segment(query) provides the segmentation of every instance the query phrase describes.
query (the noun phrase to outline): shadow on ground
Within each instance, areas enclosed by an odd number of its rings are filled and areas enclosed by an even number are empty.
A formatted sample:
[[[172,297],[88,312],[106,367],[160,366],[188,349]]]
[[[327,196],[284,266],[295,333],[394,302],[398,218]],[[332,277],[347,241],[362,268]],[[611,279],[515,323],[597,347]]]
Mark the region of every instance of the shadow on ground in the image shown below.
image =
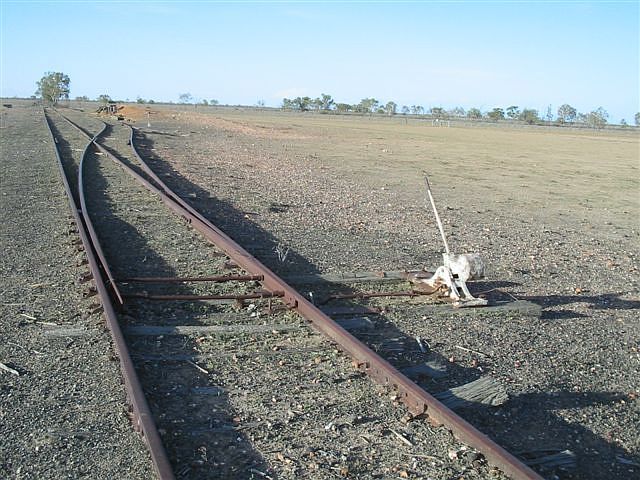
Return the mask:
[[[119,315],[136,368],[177,478],[183,479],[234,478],[250,478],[252,470],[264,472],[268,467],[263,457],[251,445],[245,433],[237,429],[237,416],[226,394],[227,385],[212,384],[215,372],[206,375],[194,365],[181,360],[157,360],[160,356],[190,357],[198,347],[188,336],[126,336],[126,327],[132,325],[163,325],[163,321],[179,320],[180,324],[199,325],[205,311],[216,314],[216,306],[197,301],[186,305],[182,302],[152,302],[134,299],[128,301]],[[113,198],[107,182],[101,171],[100,162],[112,162],[103,156],[89,155],[86,167],[86,189],[92,192],[88,200],[88,207],[113,274],[117,278],[156,276],[176,277],[177,273],[147,240],[138,227],[121,219],[116,212],[119,199]],[[148,293],[194,294],[190,287],[179,284],[164,286],[123,284],[124,293],[143,289]],[[111,151],[117,158],[130,163],[115,152]],[[144,222],[145,218],[138,218],[137,223]],[[110,135],[110,126],[104,134]]]
[[[573,469],[553,472],[544,469],[544,465],[535,467],[546,476],[556,474],[560,478],[592,479],[601,478],[629,478],[639,471],[632,464],[640,461],[609,438],[603,438],[578,424],[566,422],[559,414],[559,410],[597,405],[610,405],[621,401],[625,394],[617,392],[570,392],[560,386],[553,392],[527,393],[516,396],[500,407],[464,408],[458,413],[509,450],[523,455],[534,452],[570,450],[575,453],[577,466]],[[280,244],[278,239],[255,223],[251,218],[228,203],[215,198],[215,192],[188,180],[155,153],[153,138],[137,130],[135,142],[142,156],[169,187],[179,194],[207,218],[278,274],[305,272],[319,273],[318,268],[292,250],[282,263],[275,253]],[[405,369],[427,361],[446,365],[452,377],[465,382],[476,380],[482,375],[477,369],[467,368],[452,364],[436,352],[421,349],[415,338],[398,329],[390,318],[380,314],[376,319],[374,331],[355,333],[357,337],[399,369]],[[588,301],[596,308],[638,308],[638,302],[622,300],[615,294],[588,297],[582,296],[519,297],[546,307]],[[448,386],[445,381],[422,377],[416,382],[428,391],[441,390]],[[508,282],[485,282],[478,290],[498,289],[513,285]],[[562,312],[553,312],[551,318],[563,318]]]
[[[576,303],[587,304],[587,308],[595,310],[640,310],[640,301],[636,300],[627,300],[620,297],[627,292],[619,292],[596,295],[559,295],[537,296],[519,296],[521,299],[533,302],[544,308],[542,319],[555,320],[587,317],[587,315],[571,309],[551,310],[550,308],[573,304]]]

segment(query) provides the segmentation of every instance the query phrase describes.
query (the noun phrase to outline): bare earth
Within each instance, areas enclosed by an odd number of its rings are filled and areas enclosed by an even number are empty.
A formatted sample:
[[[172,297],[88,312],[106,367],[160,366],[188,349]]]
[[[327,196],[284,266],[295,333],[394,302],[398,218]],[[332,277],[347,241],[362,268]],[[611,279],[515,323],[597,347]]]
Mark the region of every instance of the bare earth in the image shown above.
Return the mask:
[[[132,429],[119,369],[101,314],[91,312],[90,307],[95,298],[84,299],[88,286],[79,284],[78,279],[87,269],[79,265],[84,254],[78,250],[68,201],[61,181],[51,140],[45,126],[41,108],[33,108],[29,103],[13,103],[13,108],[4,112],[6,127],[0,131],[1,169],[0,203],[2,216],[0,270],[0,361],[16,371],[19,375],[0,370],[0,477],[10,479],[51,479],[74,478],[111,479],[118,478],[141,479],[152,478],[150,459],[142,440]]]
[[[446,364],[452,381],[463,383],[489,373],[506,387],[510,400],[498,408],[464,409],[459,413],[512,452],[572,450],[578,459],[575,470],[548,472],[548,478],[601,479],[640,477],[640,299],[638,265],[640,250],[640,134],[637,129],[611,131],[458,125],[443,129],[415,119],[328,116],[225,108],[153,106],[148,116],[144,107],[128,106],[121,112],[143,131],[144,150],[157,172],[171,173],[166,182],[272,269],[284,276],[314,273],[434,268],[440,263],[441,243],[432,213],[426,206],[423,173],[427,172],[453,251],[482,253],[490,268],[485,282],[478,282],[471,291],[499,290],[502,295],[540,304],[542,317],[515,314],[487,315],[477,310],[430,312],[420,301],[375,303],[390,308],[375,323],[399,338],[423,338],[431,354]],[[123,410],[124,395],[99,316],[86,314],[87,304],[74,280],[79,274],[62,187],[37,109],[14,110],[7,115],[8,127],[2,130],[2,274],[1,361],[18,369],[22,376],[0,371],[0,474],[21,478],[75,478],[93,473],[92,478],[147,478],[150,474],[148,459]],[[284,425],[280,440],[246,434],[277,478],[326,478],[327,470],[316,470],[321,459],[298,455]],[[287,389],[287,380],[276,375],[256,400],[232,398],[234,410],[249,417]],[[80,326],[90,332],[91,342],[49,336],[49,324]],[[383,478],[429,478],[406,466],[381,471]],[[441,478],[461,478],[464,469],[445,458],[451,473]],[[252,383],[243,371],[230,371],[228,381]],[[351,427],[323,432],[343,442]],[[448,387],[447,380],[423,385],[434,394]],[[321,446],[327,438],[310,433],[307,444]],[[20,201],[20,191],[32,191],[33,206]],[[281,441],[283,450],[264,450],[269,441]],[[363,405],[367,400],[347,397],[344,404]],[[486,470],[469,471],[464,478],[479,478]],[[408,466],[425,461],[405,454]],[[418,422],[407,429],[420,438]],[[282,262],[275,249],[290,251]],[[83,354],[84,362],[74,361],[73,352]],[[28,223],[35,218],[44,221],[37,228]],[[331,364],[342,362],[330,350]],[[420,443],[405,452],[420,452]]]
[[[395,308],[386,319],[405,336],[419,335],[464,378],[471,379],[478,367],[506,383],[512,400],[497,412],[469,412],[462,415],[511,450],[567,449],[577,453],[577,469],[563,474],[568,478],[621,478],[638,476],[640,412],[638,402],[640,370],[638,265],[640,225],[640,137],[637,131],[601,131],[565,129],[455,126],[440,129],[427,122],[390,118],[357,118],[191,107],[180,110],[159,110],[148,129],[144,119],[137,124],[148,132],[149,152],[158,157],[155,167],[179,174],[173,186],[194,197],[194,203],[272,268],[281,273],[393,270],[439,264],[442,247],[431,211],[426,208],[423,172],[428,172],[452,248],[458,252],[480,251],[490,264],[486,288],[499,288],[513,297],[535,302],[544,308],[540,319],[515,315],[488,317],[476,312],[433,317],[418,308]],[[279,262],[273,250],[278,246],[292,249],[286,263]],[[172,132],[176,136],[153,134],[153,130]],[[485,356],[466,352],[458,347],[471,349]]]

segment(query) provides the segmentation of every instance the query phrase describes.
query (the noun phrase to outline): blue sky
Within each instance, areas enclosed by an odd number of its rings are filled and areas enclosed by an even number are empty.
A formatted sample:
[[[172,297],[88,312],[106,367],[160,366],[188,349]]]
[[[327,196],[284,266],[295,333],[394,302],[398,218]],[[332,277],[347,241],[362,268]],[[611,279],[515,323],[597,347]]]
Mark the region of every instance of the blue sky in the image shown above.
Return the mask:
[[[198,99],[217,99],[222,103],[251,105],[262,99],[269,106],[280,106],[283,97],[332,95],[337,102],[356,103],[364,97],[374,97],[382,102],[392,100],[401,105],[492,108],[516,105],[540,110],[568,103],[585,113],[601,106],[609,112],[611,123],[624,118],[631,123],[636,112],[640,111],[639,47],[640,2],[360,2],[201,2],[113,1],[97,2],[1,0],[1,96],[31,96],[38,81],[46,71],[62,71],[71,77],[71,97],[85,95],[94,98],[103,93],[119,99],[151,98],[157,101],[177,101],[180,94],[188,92]]]

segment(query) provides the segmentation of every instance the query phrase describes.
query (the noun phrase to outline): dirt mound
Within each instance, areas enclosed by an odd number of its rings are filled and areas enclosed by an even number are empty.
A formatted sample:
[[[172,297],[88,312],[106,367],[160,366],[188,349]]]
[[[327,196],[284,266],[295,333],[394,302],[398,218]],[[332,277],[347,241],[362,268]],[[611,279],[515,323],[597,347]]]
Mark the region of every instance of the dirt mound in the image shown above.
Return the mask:
[[[196,125],[218,128],[231,133],[245,135],[258,138],[283,139],[299,139],[310,138],[310,136],[293,132],[290,126],[264,125],[252,124],[248,122],[220,118],[210,112],[201,112],[193,110],[175,109],[169,108],[165,106],[155,107],[148,105],[139,105],[123,105],[118,107],[118,114],[131,121],[141,122],[146,121],[149,115],[152,123],[156,120],[181,120],[191,122]]]
[[[126,118],[131,120],[138,121],[143,120],[147,118],[148,112],[153,118],[164,117],[171,114],[167,112],[155,110],[149,106],[129,105],[123,105],[118,109],[118,113]]]

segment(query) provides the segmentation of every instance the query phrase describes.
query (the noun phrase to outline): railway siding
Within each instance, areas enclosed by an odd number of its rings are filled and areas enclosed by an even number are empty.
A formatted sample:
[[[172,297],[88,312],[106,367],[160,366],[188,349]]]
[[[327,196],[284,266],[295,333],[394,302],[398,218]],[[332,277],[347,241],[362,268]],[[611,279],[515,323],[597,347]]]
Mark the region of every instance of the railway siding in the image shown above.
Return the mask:
[[[248,298],[240,302],[229,300],[229,293],[246,295],[262,287],[256,279],[243,278],[248,273],[232,266],[223,252],[203,241],[188,225],[167,210],[156,195],[142,188],[108,156],[90,148],[84,170],[87,205],[126,304],[118,317],[177,478],[261,477],[272,478],[382,477],[449,478],[499,478],[502,474],[488,465],[480,454],[452,437],[446,428],[436,428],[396,407],[414,387],[392,389],[375,385],[329,342],[277,299]],[[423,303],[420,299],[384,298],[376,295],[398,288],[391,282],[376,282],[375,276],[337,286],[273,234],[248,220],[261,213],[252,211],[258,191],[246,181],[229,189],[248,209],[242,211],[215,200],[215,191],[186,180],[179,171],[181,163],[172,164],[157,154],[158,148],[171,155],[172,149],[156,142],[166,136],[169,144],[186,135],[156,131],[134,135],[156,171],[189,201],[203,206],[206,215],[221,219],[243,244],[253,246],[272,268],[303,279],[303,292],[328,311],[356,310],[368,316],[347,315],[338,323],[425,389],[464,412],[464,417],[520,449],[521,456],[541,456],[531,449],[546,438],[534,416],[525,411],[528,395],[536,394],[520,375],[521,360],[514,365],[500,347],[516,348],[539,337],[535,330],[541,306],[524,300],[507,307],[463,315],[448,314],[441,306]],[[43,321],[47,341],[99,345],[95,330],[82,324],[61,325]],[[131,153],[125,125],[109,124],[100,140],[118,159],[148,177]],[[57,135],[71,177],[84,141],[61,121]],[[142,282],[137,276],[216,277],[240,274],[234,282]],[[477,400],[501,406],[509,394],[513,397],[506,407],[483,408],[460,401],[455,392],[474,390]],[[332,298],[335,293],[362,291],[362,283],[377,296],[354,302]],[[102,129],[101,122],[77,112],[67,112],[91,135]],[[634,469],[622,449],[618,449],[611,470]],[[384,363],[359,363],[385,383]],[[542,419],[550,431],[561,433],[567,428],[550,416]],[[314,309],[287,292],[284,300],[308,313]],[[167,300],[174,295],[214,295],[215,300]],[[278,215],[293,206],[271,200],[267,213]],[[81,282],[85,305],[91,303],[90,284]],[[257,164],[263,168],[272,154],[255,153]],[[624,398],[614,393],[596,400],[605,404]],[[547,450],[551,453],[569,445],[561,440]],[[65,472],[65,460],[53,464],[57,472]],[[559,460],[573,462],[573,453],[563,453]],[[225,135],[219,153],[232,144]],[[268,192],[273,184],[253,181]],[[34,322],[35,316],[20,311],[20,315]],[[594,446],[597,438],[580,435]],[[348,250],[356,258],[362,258],[357,250]],[[211,161],[203,172],[213,173]],[[85,268],[77,261],[81,278]],[[253,274],[256,269],[240,260]],[[496,373],[497,381],[483,372]],[[70,246],[79,251],[76,238]],[[84,311],[96,312],[93,304]]]
[[[0,328],[0,361],[20,372],[19,376],[2,372],[0,387],[0,475],[4,478],[78,478],[87,476],[98,479],[126,478],[147,479],[153,476],[149,455],[142,440],[131,428],[118,366],[100,315],[88,312],[93,299],[84,299],[88,285],[78,283],[78,278],[87,271],[85,266],[78,266],[84,255],[77,250],[77,239],[48,131],[39,108],[16,104],[6,115],[6,126],[0,136],[2,159],[1,199],[2,229]],[[70,334],[70,330],[85,332],[82,337]]]
[[[234,455],[236,445],[221,441],[219,429],[211,427],[214,423],[232,429],[233,424],[229,425],[229,419],[240,419],[232,413],[247,403],[247,398],[262,397],[266,393],[270,400],[263,402],[269,405],[275,402],[273,381],[276,377],[282,385],[297,385],[301,383],[296,377],[302,372],[313,375],[308,369],[295,364],[283,372],[283,367],[289,363],[281,359],[276,365],[272,358],[263,368],[260,375],[255,375],[252,361],[244,368],[233,373],[225,382],[234,386],[242,383],[242,373],[246,374],[251,386],[251,390],[244,390],[240,402],[231,395],[226,398],[215,398],[216,407],[212,408],[209,402],[197,402],[192,397],[171,396],[167,389],[175,389],[191,382],[195,384],[192,388],[198,391],[223,388],[221,385],[207,385],[208,375],[216,375],[216,370],[210,371],[211,366],[204,368],[189,360],[185,369],[184,363],[176,365],[162,365],[159,371],[154,372],[154,364],[146,363],[137,367],[139,371],[151,405],[155,412],[160,432],[163,436],[177,475],[192,478],[206,478],[211,474],[207,468],[194,468],[207,465],[207,458],[226,459],[218,462],[212,461],[219,475],[246,475],[254,470],[273,469],[282,475],[286,472],[277,470],[278,463],[267,462],[262,453],[264,449],[258,448],[251,444],[243,444],[239,455]],[[388,446],[382,450],[380,460],[372,461],[373,457],[359,462],[357,457],[351,458],[343,454],[334,456],[343,460],[344,465],[339,468],[345,473],[358,466],[360,476],[384,474],[401,468],[409,460],[401,457],[393,446]],[[154,345],[166,350],[168,344],[174,348],[179,347],[182,352],[192,350],[201,350],[206,343],[207,338],[182,338],[167,342],[162,335],[154,334],[153,329],[159,327],[147,327],[147,332],[157,339],[142,345],[149,350]],[[476,462],[472,468],[452,463],[450,469],[433,463],[429,467],[423,466],[421,470],[430,472],[434,475],[448,475],[461,468],[470,475],[484,475],[480,472],[487,467],[483,462]],[[125,191],[131,193],[136,189],[127,187],[127,181],[122,178],[120,180],[107,182],[107,188],[103,189],[99,186],[92,189],[98,199],[102,198],[106,205],[120,204],[108,190],[109,185],[114,185],[116,194]],[[333,389],[323,388],[322,382],[316,378],[311,383],[315,388],[310,397],[332,405],[346,400],[336,400],[341,394]],[[302,426],[305,439],[318,438],[321,445],[326,444],[326,432],[325,417],[313,418],[312,428]],[[154,235],[154,230],[165,228],[162,221],[158,221],[140,228],[133,228],[142,240]],[[286,339],[294,351],[308,351],[306,335],[297,334]],[[118,174],[111,162],[96,162],[96,158],[87,168],[94,164],[105,170],[102,175],[95,175],[95,178],[115,178]],[[137,309],[138,303],[133,301],[131,305],[126,305],[127,316],[136,318],[147,317],[149,311],[145,305],[142,309]],[[181,229],[173,227],[171,234],[158,235],[175,248],[175,237],[182,237]],[[357,373],[362,388],[368,389],[368,397],[375,400],[376,396],[370,381]],[[446,443],[452,443],[447,430],[440,431],[448,441],[436,444],[439,449],[439,458],[446,458]],[[269,345],[272,351],[278,351],[282,347],[269,338],[278,330],[274,327],[262,344]],[[194,246],[192,254],[186,256],[190,261],[184,262],[187,266],[199,264],[196,258],[203,250]],[[202,319],[207,323],[216,316],[215,309],[208,310],[207,305],[199,307],[200,312],[208,312]],[[396,418],[398,414],[392,403],[387,403],[386,408],[390,411],[381,417],[384,420]],[[343,441],[350,451],[357,439],[347,435],[342,435]],[[296,467],[292,469],[286,469],[288,474],[295,476],[305,475],[305,468]],[[108,209],[98,207],[90,209],[105,219],[109,216]],[[342,368],[352,373],[352,367],[347,359],[341,356]],[[152,249],[158,259],[150,264],[162,264],[163,257],[156,249]],[[287,445],[294,453],[296,448],[307,444],[300,441]],[[331,470],[338,468],[334,461],[323,464],[323,468]],[[324,345],[319,351],[333,351],[327,340],[321,340]],[[215,340],[216,351],[225,347],[219,336]],[[237,333],[231,338],[234,343],[247,340]],[[133,239],[119,238],[121,244],[133,245]],[[311,478],[326,476],[327,472],[311,472]],[[110,236],[124,229],[105,228]],[[333,374],[340,375],[338,365],[331,365]],[[316,351],[314,359],[309,365],[321,363]],[[266,369],[275,367],[276,371],[272,375],[267,374]],[[240,363],[241,354],[232,357],[235,363]],[[151,276],[177,272],[159,272],[153,271]],[[159,383],[167,383],[159,388],[161,395],[155,394]],[[196,274],[191,270],[180,274],[190,276]],[[202,421],[207,421],[211,428],[202,427]],[[353,394],[345,396],[347,402],[352,401]],[[126,273],[139,277],[140,271]],[[238,442],[242,442],[242,437],[239,433],[235,438]],[[161,315],[154,313],[151,317],[155,320]],[[413,457],[414,468],[420,462]],[[466,449],[458,444],[456,451]],[[188,317],[187,312],[183,310],[182,318]],[[287,464],[295,463],[291,456]],[[333,401],[323,399],[327,394]],[[346,411],[358,410],[349,406]],[[115,133],[116,128],[111,128],[109,133]],[[423,448],[429,442],[420,442]],[[149,241],[143,240],[144,245],[150,245]],[[255,320],[265,323],[260,318],[256,316]],[[273,453],[273,449],[268,447],[267,452]],[[318,334],[309,332],[312,338]],[[371,413],[360,417],[372,417]],[[380,412],[379,405],[374,411]],[[301,432],[295,434],[300,439]],[[316,465],[311,471],[320,468]],[[112,257],[117,257],[117,253],[113,253]],[[207,276],[215,272],[206,272]],[[148,376],[150,370],[155,373]],[[192,432],[201,432],[194,436]],[[113,245],[118,242],[108,241]],[[414,444],[406,440],[410,446]],[[191,370],[192,365],[197,371]]]

